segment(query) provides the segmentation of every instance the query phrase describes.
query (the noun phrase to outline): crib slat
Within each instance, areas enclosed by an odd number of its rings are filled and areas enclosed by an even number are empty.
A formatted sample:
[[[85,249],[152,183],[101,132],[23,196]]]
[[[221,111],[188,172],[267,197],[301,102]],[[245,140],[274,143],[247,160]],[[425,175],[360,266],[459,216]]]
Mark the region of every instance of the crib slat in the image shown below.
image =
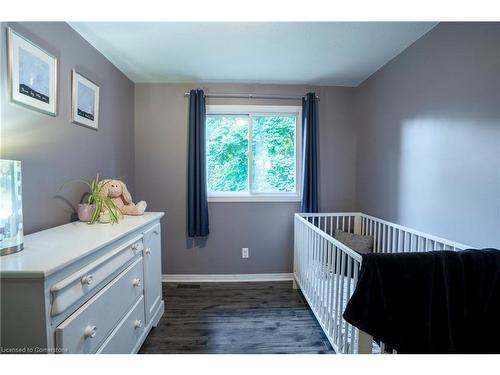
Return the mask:
[[[305,252],[304,260],[305,262],[305,270],[304,268],[305,273],[304,288],[306,293],[309,294],[309,287],[308,289],[309,283],[309,275],[310,265],[309,261],[310,243],[310,238],[311,232],[308,228],[306,231],[305,239],[304,240],[306,245]]]
[[[383,242],[382,244],[383,236],[383,223],[378,223],[379,225],[378,242],[378,252],[381,253],[383,252]]]
[[[383,227],[382,242],[382,252],[385,253],[387,252],[386,240],[387,234],[387,227],[384,223]]]
[[[314,305],[317,310],[318,306],[318,291],[319,271],[320,271],[318,258],[319,256],[318,235],[315,231],[314,254],[314,274],[313,272],[314,278],[314,286],[313,290],[314,296]]]
[[[333,317],[334,311],[333,313],[334,283],[334,268],[335,246],[332,244],[330,244],[330,276],[328,296],[329,297],[328,302],[329,317],[327,329],[329,333],[332,329],[333,325]]]
[[[376,251],[378,254],[380,246],[379,243],[380,238],[379,231],[379,224],[381,223],[375,222],[375,233]]]
[[[319,272],[318,273],[319,278],[318,283],[318,314],[321,322],[322,318],[323,320],[322,313],[323,308],[322,310],[323,293],[322,295],[323,289],[323,277],[324,273],[323,264],[323,250],[324,238],[320,236],[319,241],[319,245],[318,247],[319,251],[318,264],[320,268]]]
[[[324,272],[323,267],[323,248],[324,238],[318,236],[319,237],[318,252],[319,250],[318,259],[318,265],[319,269],[318,276],[318,314],[320,318],[321,321],[322,318],[322,304],[323,296],[322,298],[323,276]]]
[[[312,233],[311,252],[311,300],[314,307],[315,307],[315,282],[316,278],[315,275],[316,269],[315,256],[317,249],[315,245],[316,239],[316,233],[314,232]]]
[[[320,297],[321,303],[321,314],[323,322],[327,321],[326,320],[326,314],[325,303],[327,272],[326,268],[327,266],[327,257],[326,241],[323,237],[322,252],[322,282],[321,299]]]
[[[316,309],[317,307],[317,300],[318,300],[317,296],[318,274],[319,269],[318,264],[318,236],[316,232],[314,232],[314,238],[313,247],[314,251],[313,260],[314,269],[313,276],[313,304]]]
[[[307,236],[309,232],[307,227],[303,224],[303,229],[302,242],[304,247],[304,251],[302,251],[301,264],[303,268],[300,273],[304,284],[305,284],[305,280],[304,278],[308,268],[307,259],[307,251],[308,249]]]
[[[354,328],[355,327],[351,325],[351,344],[352,352],[353,354],[356,347],[357,349],[358,335],[358,330]],[[360,265],[358,262],[355,262],[354,274],[353,279],[353,284],[354,288],[356,287],[359,275]]]
[[[334,318],[331,335],[333,336],[335,330],[336,333],[337,331],[338,310],[338,306],[340,287],[340,266],[341,262],[340,255],[340,250],[335,246],[336,261],[335,276],[335,286],[334,303],[334,307],[335,311]],[[335,335],[332,339],[336,340]]]
[[[383,225],[382,223],[378,223],[378,252],[381,253],[383,252],[383,246],[382,242],[383,236]]]
[[[321,278],[322,274],[321,265],[321,243],[322,238],[317,233],[317,240],[316,247],[317,249],[316,264],[316,306],[319,312],[320,310],[320,300]]]
[[[330,308],[332,316],[331,319],[331,323],[329,327],[329,336],[332,337],[333,333],[335,317],[335,312],[334,308],[335,304],[335,299],[337,294],[336,291],[336,283],[337,275],[336,277],[337,267],[337,248],[333,243],[332,246],[332,266],[333,270],[332,277],[332,286],[330,304]]]
[[[320,249],[321,244],[321,240],[318,234],[316,232],[316,240],[315,249],[316,249],[315,262],[315,305],[318,312],[320,306],[319,302],[320,285],[321,279],[321,266],[320,262],[321,248]]]
[[[341,348],[342,338],[342,308],[344,296],[344,287],[345,257],[345,253],[341,250],[341,255],[340,278],[340,289],[337,313],[338,320],[337,323],[337,332],[338,330],[337,339],[337,344],[339,348]]]
[[[384,224],[384,238],[383,245],[384,253],[388,253],[389,251],[389,246],[390,248],[389,241],[390,243],[389,236],[390,232],[389,231],[390,227]]]
[[[311,266],[311,262],[312,242],[311,244],[312,238],[312,233],[309,229],[307,232],[307,266],[306,270],[307,270],[306,276],[307,282],[306,287],[306,291],[310,296],[310,280]]]
[[[310,234],[311,234],[309,229],[307,227],[305,238],[304,237],[305,246],[304,263],[305,261],[304,270],[304,278],[305,276],[304,283],[304,287],[306,294],[309,294],[308,288],[309,276],[309,270],[310,266],[309,259],[310,244],[309,240]]]
[[[383,252],[382,244],[383,230],[383,225],[382,223],[378,223],[378,243],[378,251],[379,253]]]
[[[329,307],[330,306],[331,290],[332,275],[331,274],[331,263],[332,259],[331,254],[331,245],[330,241],[327,245],[327,279],[326,300],[325,299],[326,307],[326,317],[325,326],[326,330],[329,330],[330,325],[331,321],[331,311]]]
[[[395,247],[395,228],[392,228],[391,226],[391,237],[390,252],[392,253],[396,250],[394,249]]]
[[[307,227],[306,229],[305,225],[300,225],[301,237],[300,242],[298,248],[299,261],[298,265],[298,269],[297,271],[299,275],[301,283],[303,283],[303,274],[305,270],[304,258],[306,249],[305,238],[307,231]]]
[[[347,263],[347,275],[346,280],[347,284],[346,303],[348,298],[350,298],[351,294],[351,279],[352,263],[353,259],[349,257],[346,257]],[[347,322],[343,318],[342,320],[345,324],[344,348],[347,352],[348,347],[349,331],[349,326]],[[345,309],[346,305],[343,301],[342,314]]]
[[[303,224],[303,235],[302,237],[303,251],[298,251],[302,253],[301,258],[301,265],[303,269],[299,271],[301,275],[302,278],[303,290],[306,286],[306,276],[308,268],[307,259],[308,246],[307,237],[309,232],[307,227]]]

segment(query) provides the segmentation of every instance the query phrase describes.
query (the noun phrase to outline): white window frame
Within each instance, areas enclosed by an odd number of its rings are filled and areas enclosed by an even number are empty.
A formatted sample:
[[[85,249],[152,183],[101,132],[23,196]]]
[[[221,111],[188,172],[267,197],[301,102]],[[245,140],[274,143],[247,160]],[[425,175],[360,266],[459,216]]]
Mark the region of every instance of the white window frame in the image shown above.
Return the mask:
[[[302,106],[277,106],[255,105],[206,105],[206,115],[248,115],[250,119],[249,124],[248,153],[248,184],[249,194],[233,193],[216,193],[208,191],[208,202],[299,202],[301,198],[302,154]],[[296,178],[295,176],[296,189],[294,193],[251,193],[252,179],[252,162],[253,158],[252,149],[252,116],[265,115],[288,115],[292,114],[296,116],[295,142],[296,148]],[[207,179],[207,190],[208,188],[208,177]],[[208,143],[206,148],[208,150]]]

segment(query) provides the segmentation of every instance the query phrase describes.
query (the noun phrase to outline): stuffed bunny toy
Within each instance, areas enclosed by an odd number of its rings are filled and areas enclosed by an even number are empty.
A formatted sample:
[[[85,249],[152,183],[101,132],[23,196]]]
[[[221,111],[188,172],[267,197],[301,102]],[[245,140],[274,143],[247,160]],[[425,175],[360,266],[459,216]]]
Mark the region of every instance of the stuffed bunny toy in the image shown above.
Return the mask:
[[[104,184],[101,193],[102,195],[110,197],[113,202],[122,214],[138,216],[143,214],[147,206],[146,201],[141,201],[136,204],[132,203],[132,198],[125,184],[119,180],[103,180]],[[104,210],[101,214],[99,221],[102,222],[109,222],[109,213]]]

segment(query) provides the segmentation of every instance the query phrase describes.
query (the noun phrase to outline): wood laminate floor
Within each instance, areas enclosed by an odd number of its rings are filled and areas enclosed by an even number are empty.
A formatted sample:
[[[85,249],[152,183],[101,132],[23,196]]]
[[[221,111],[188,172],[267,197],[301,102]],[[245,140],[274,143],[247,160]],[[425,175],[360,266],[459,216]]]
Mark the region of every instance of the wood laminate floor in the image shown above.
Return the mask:
[[[292,282],[268,282],[250,283],[239,283],[163,284],[163,292],[166,303],[166,312],[155,329],[151,330],[139,353],[253,353],[257,354],[302,353],[334,353],[332,348],[301,293],[297,290],[292,290]]]

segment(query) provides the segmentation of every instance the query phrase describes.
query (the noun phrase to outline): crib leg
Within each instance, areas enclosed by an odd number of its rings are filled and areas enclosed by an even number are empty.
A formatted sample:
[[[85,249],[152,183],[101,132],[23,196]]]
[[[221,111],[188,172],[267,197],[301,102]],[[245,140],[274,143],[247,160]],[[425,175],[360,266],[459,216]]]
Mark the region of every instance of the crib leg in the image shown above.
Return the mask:
[[[296,281],[294,277],[293,282],[293,289],[299,289],[298,283]]]

